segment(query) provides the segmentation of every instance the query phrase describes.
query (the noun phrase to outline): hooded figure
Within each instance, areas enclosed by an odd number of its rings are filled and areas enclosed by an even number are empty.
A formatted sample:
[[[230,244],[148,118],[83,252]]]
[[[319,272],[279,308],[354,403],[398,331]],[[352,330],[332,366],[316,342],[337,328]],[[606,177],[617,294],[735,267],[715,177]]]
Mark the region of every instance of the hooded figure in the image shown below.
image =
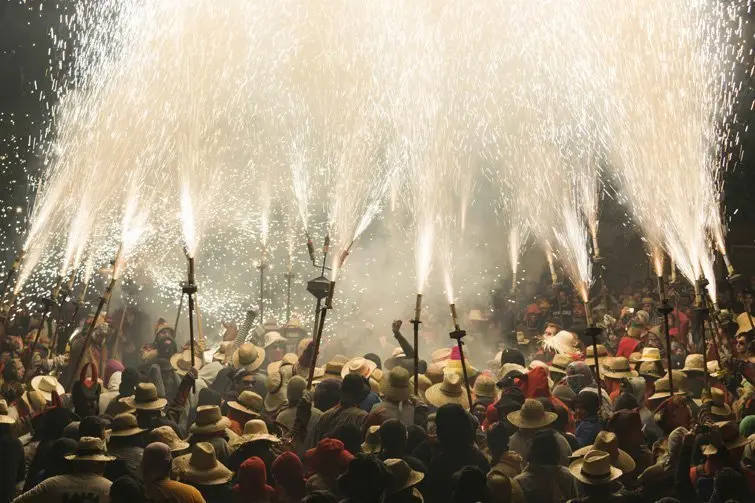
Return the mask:
[[[238,482],[233,488],[236,503],[264,503],[274,501],[275,494],[275,490],[267,484],[265,464],[259,457],[251,457],[242,463],[239,468],[237,476]]]
[[[300,458],[292,452],[286,451],[277,457],[273,463],[272,468],[272,474],[275,485],[276,494],[278,503],[299,503],[306,494],[306,481],[304,477],[304,468]]]
[[[577,487],[576,480],[569,470],[561,465],[557,438],[558,434],[551,430],[544,430],[536,433],[532,438],[526,460],[528,464],[523,473],[515,477],[514,481],[518,483],[521,488],[528,503],[559,503],[577,496]]]

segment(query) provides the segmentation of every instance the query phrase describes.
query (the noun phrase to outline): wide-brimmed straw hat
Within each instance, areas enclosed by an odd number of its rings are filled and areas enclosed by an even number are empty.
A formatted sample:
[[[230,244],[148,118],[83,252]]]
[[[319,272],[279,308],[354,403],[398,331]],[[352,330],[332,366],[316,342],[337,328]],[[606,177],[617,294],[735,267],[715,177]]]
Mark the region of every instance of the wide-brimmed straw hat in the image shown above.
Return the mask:
[[[171,356],[170,360],[170,364],[177,374],[181,376],[185,375],[192,367],[191,349],[178,352]],[[201,355],[194,354],[194,367],[198,370],[205,366]]]
[[[139,427],[136,417],[132,414],[128,413],[123,413],[115,416],[110,424],[111,430],[110,437],[125,437],[137,435],[147,430]]]
[[[606,346],[602,344],[597,344],[598,356],[598,363],[601,365],[606,365],[608,361],[611,357],[608,353]],[[595,350],[594,346],[590,345],[586,349],[585,363],[589,366],[594,367],[595,365]]]
[[[230,426],[230,420],[222,415],[220,409],[217,405],[208,405],[204,406],[199,406],[197,409],[195,423],[190,427],[190,432],[198,434],[213,433],[223,431]]]
[[[616,357],[611,359],[607,366],[603,367],[601,370],[601,374],[606,377],[617,379],[628,377],[634,377],[639,376],[637,372],[631,369],[629,360],[624,357]]]
[[[554,356],[552,361],[548,367],[551,372],[559,373],[565,375],[567,366],[574,360],[570,356],[566,354],[556,353]]]
[[[434,384],[426,375],[422,374],[418,374],[419,383],[418,388],[419,396],[425,401],[425,396],[426,390]],[[414,392],[414,376],[411,376],[409,386],[412,393]]]
[[[475,381],[473,389],[473,394],[476,399],[485,398],[495,400],[497,397],[497,391],[496,382],[489,374],[480,374]]]
[[[442,383],[444,374],[442,366],[437,363],[432,363],[428,365],[425,375],[433,384],[438,384]]]
[[[117,457],[108,455],[107,452],[105,441],[102,439],[94,437],[81,437],[76,450],[74,454],[66,455],[64,459],[71,461],[107,462],[115,460]]]
[[[726,403],[725,394],[721,389],[715,387],[711,387],[710,392],[710,398],[701,402],[705,403],[709,401],[711,402],[711,412],[712,414],[720,417],[727,418],[732,415],[732,408]]]
[[[48,403],[52,400],[52,392],[57,391],[58,395],[62,396],[65,392],[64,388],[55,377],[44,375],[38,375],[32,379],[31,384],[32,388],[42,394],[42,395]]]
[[[718,427],[721,435],[721,440],[724,446],[728,450],[733,450],[745,446],[751,441],[742,435],[739,430],[737,422],[732,420],[714,422],[714,425]]]
[[[407,401],[411,395],[410,384],[410,376],[409,371],[402,367],[397,366],[390,370],[387,376],[381,380],[380,387],[382,393],[386,399],[398,402]]]
[[[270,331],[265,334],[264,348],[267,348],[271,346],[276,343],[286,343],[287,341],[279,332],[275,331]]]
[[[12,416],[8,415],[8,410],[7,403],[5,399],[0,398],[0,424],[13,424],[17,421]]]
[[[384,460],[384,464],[387,470],[391,475],[391,480],[386,491],[386,496],[390,496],[410,487],[417,486],[424,478],[424,474],[411,468],[405,460],[401,459],[392,458]]]
[[[697,373],[701,374],[705,372],[704,360],[704,356],[701,354],[690,354],[686,356],[684,368],[681,369],[682,372],[689,373]]]
[[[265,410],[268,412],[274,412],[287,403],[287,383],[291,376],[290,372],[283,376],[284,371],[273,373],[268,375],[265,384],[267,393],[263,401]]]
[[[251,343],[243,343],[234,353],[232,359],[232,364],[235,369],[244,369],[251,372],[257,370],[263,363],[265,359],[265,352],[263,348],[258,347]]]
[[[182,467],[181,476],[181,480],[195,484],[204,485],[216,485],[223,484],[231,480],[233,476],[233,472],[217,461],[215,449],[211,443],[207,442],[199,442],[191,448],[191,453],[177,458],[173,461]]]
[[[655,383],[655,393],[648,398],[650,400],[663,399],[667,398],[671,396],[670,387],[670,382],[667,375],[659,379]],[[681,395],[686,394],[680,389],[676,374],[673,375],[674,387],[674,395]]]
[[[525,400],[520,410],[510,412],[507,416],[508,421],[519,428],[528,429],[536,429],[545,427],[553,423],[558,417],[556,413],[545,411],[543,404],[539,401],[535,399],[525,399]]]
[[[630,473],[634,471],[636,467],[635,461],[628,453],[618,448],[618,439],[615,433],[606,431],[602,431],[598,433],[593,444],[574,451],[573,457],[584,457],[588,452],[596,450],[608,453],[611,465],[617,467],[624,473]]]
[[[240,445],[258,441],[280,442],[280,440],[277,436],[270,434],[265,421],[261,419],[252,419],[245,423],[242,435],[236,439],[233,443]]]
[[[585,455],[584,458],[572,462],[569,469],[574,476],[581,482],[590,485],[599,485],[608,484],[622,476],[622,470],[612,466],[609,454],[599,450],[592,450]]]
[[[362,357],[357,357],[348,361],[343,367],[341,373],[342,378],[351,373],[358,374],[368,379],[372,373],[377,367],[377,363]]]
[[[638,372],[639,372],[639,375],[647,379],[655,380],[660,379],[663,375],[661,370],[658,365],[658,362],[653,361],[641,362]]]
[[[177,452],[185,450],[189,448],[190,444],[182,440],[181,440],[173,428],[167,425],[158,427],[150,431],[148,435],[151,442],[160,442],[166,444],[172,452]]]
[[[638,361],[641,362],[652,362],[661,361],[661,354],[658,348],[651,347],[647,347],[642,350],[641,357]]]
[[[128,406],[138,410],[156,410],[161,409],[167,405],[167,399],[158,397],[157,389],[155,385],[151,383],[139,383],[136,388],[133,396],[123,398],[124,403]]]
[[[720,378],[725,373],[721,369],[717,360],[711,360],[706,362],[708,373],[709,376],[715,378]]]
[[[245,390],[240,393],[237,400],[228,402],[229,407],[254,416],[259,416],[263,409],[263,398],[258,394],[249,390]]]
[[[442,348],[432,352],[431,359],[432,363],[436,363],[442,366],[450,359],[451,355],[451,348]]]
[[[428,388],[425,393],[426,399],[429,403],[436,407],[451,403],[459,404],[467,410],[470,406],[468,398],[464,388],[463,378],[458,374],[454,372],[449,372],[444,374],[443,381]]]
[[[219,362],[224,363],[228,357],[228,353],[231,347],[232,347],[233,341],[223,341],[213,355],[212,359]]]
[[[379,432],[381,426],[375,425],[369,427],[365,435],[364,441],[361,445],[362,451],[367,454],[372,454],[378,452],[381,448],[381,438]]]
[[[282,367],[287,366],[292,366],[296,365],[298,361],[298,356],[294,353],[287,353],[283,355],[282,359],[271,363],[267,367],[267,371],[268,375],[276,374]]]
[[[348,358],[342,355],[337,355],[327,362],[324,368],[324,373],[323,378],[329,378],[336,379],[340,381],[342,378],[341,374],[345,365],[348,361]]]
[[[642,352],[632,352],[629,357],[628,359],[629,363],[633,365],[636,364],[641,363],[640,360],[642,356]]]

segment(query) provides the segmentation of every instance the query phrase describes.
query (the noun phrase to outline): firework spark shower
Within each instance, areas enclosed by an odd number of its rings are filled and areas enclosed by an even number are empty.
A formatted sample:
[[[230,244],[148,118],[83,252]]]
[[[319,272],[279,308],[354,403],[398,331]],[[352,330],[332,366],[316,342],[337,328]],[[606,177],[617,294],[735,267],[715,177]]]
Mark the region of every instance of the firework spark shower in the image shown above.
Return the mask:
[[[111,259],[119,245],[129,246],[128,275],[148,284],[166,306],[175,302],[184,266],[182,247],[196,260],[205,317],[234,318],[248,308],[258,289],[255,263],[263,256],[272,285],[269,302],[282,293],[282,273],[290,267],[309,277],[304,236],[332,238],[332,279],[349,267],[338,294],[342,316],[365,320],[371,307],[365,289],[388,294],[398,306],[411,305],[411,295],[445,289],[442,302],[485,296],[504,272],[514,286],[521,275],[521,260],[531,240],[559,265],[586,301],[592,281],[592,260],[599,251],[600,193],[611,190],[626,207],[652,249],[666,252],[690,282],[713,273],[714,249],[724,252],[720,181],[736,145],[729,131],[744,65],[743,44],[746,0],[723,4],[714,0],[597,2],[537,0],[485,0],[477,1],[387,0],[379,2],[280,0],[88,0],[77,2],[69,37],[70,72],[56,77],[52,119],[45,129],[44,171],[33,174],[36,190],[22,249],[26,252],[14,292],[47,291],[56,277],[76,273],[86,253],[87,274]],[[390,194],[391,226],[380,216]],[[307,297],[294,299],[295,311],[309,310]]]

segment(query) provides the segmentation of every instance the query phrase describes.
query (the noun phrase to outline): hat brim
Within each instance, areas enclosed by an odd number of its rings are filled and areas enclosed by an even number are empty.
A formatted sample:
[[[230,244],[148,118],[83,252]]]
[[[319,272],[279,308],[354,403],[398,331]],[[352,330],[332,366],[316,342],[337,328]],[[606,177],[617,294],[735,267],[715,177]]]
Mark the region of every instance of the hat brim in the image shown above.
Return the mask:
[[[429,387],[425,392],[426,401],[438,408],[446,404],[460,404],[464,409],[469,409],[470,405],[466,394],[462,389],[462,393],[458,396],[451,396],[447,395],[442,392],[442,381],[441,383],[435,384]]]
[[[581,472],[584,463],[584,459],[580,459],[573,462],[569,467],[569,469],[574,476],[581,482],[590,485],[601,485],[610,483],[622,476],[622,471],[614,466],[609,466],[609,473],[604,477],[596,478],[598,477],[586,477]]]
[[[12,417],[8,415],[0,415],[0,424],[15,424],[16,420]]]
[[[361,372],[353,372],[368,378],[369,378],[377,367],[377,363],[370,361],[372,360],[365,359],[367,370],[368,371],[366,375]],[[343,378],[350,373],[349,369],[349,365],[350,361],[343,365],[341,372],[341,377]]]
[[[232,364],[234,368],[239,369],[244,369],[250,372],[254,371],[260,368],[264,362],[266,356],[264,348],[254,346],[255,350],[257,354],[257,358],[251,363],[244,365],[242,365],[239,359],[239,349],[235,350],[232,357]]]
[[[104,454],[96,454],[86,455],[80,456],[76,454],[64,455],[64,459],[71,461],[79,461],[102,462],[104,463],[116,460],[118,457]]]
[[[135,395],[130,397],[126,397],[122,399],[123,403],[132,408],[138,410],[158,410],[164,408],[167,404],[167,399],[163,398],[158,398],[153,401],[140,403],[135,401]]]
[[[410,487],[416,486],[418,484],[424,479],[424,474],[419,471],[411,470],[410,474],[407,480],[402,484],[397,486],[389,487],[389,489],[386,493],[386,496],[391,496]],[[419,494],[418,492],[415,494]]]
[[[601,375],[611,378],[618,379],[633,377],[637,377],[639,375],[637,371],[632,370],[624,371],[619,371],[613,372],[615,371],[601,370]]]
[[[188,442],[179,439],[169,444],[166,442],[162,442],[167,444],[172,453],[184,451],[189,449],[190,445]]]
[[[525,421],[522,417],[521,410],[510,412],[506,417],[508,421],[519,428],[528,429],[536,429],[545,427],[555,422],[558,417],[556,413],[545,411],[544,416],[537,421],[531,422]]]
[[[727,417],[731,416],[732,412],[731,408],[728,404],[724,403],[723,405],[711,405],[711,414],[721,417]]]
[[[269,412],[273,412],[277,410],[286,404],[287,404],[287,400],[286,393],[287,389],[284,385],[277,393],[268,393],[263,400],[263,404],[265,411]]]
[[[31,383],[32,388],[42,394],[42,395],[49,403],[52,399],[52,391],[45,391],[40,389],[39,385],[41,381],[45,376],[43,375],[39,375],[32,378]],[[65,388],[59,383],[61,382],[56,381],[56,390],[59,396],[62,396],[65,392]]]
[[[125,437],[137,435],[147,430],[142,428],[136,427],[132,427],[134,428],[130,428],[123,430],[113,430],[109,433],[111,437]]]
[[[361,446],[362,452],[366,454],[374,454],[380,451],[381,449],[381,445],[379,444],[370,444],[365,442],[361,444]]]
[[[178,352],[170,357],[170,364],[174,371],[178,374],[182,376],[186,374],[190,369],[181,369],[178,364],[178,362],[182,355],[182,352]],[[195,357],[194,362],[194,368],[200,370],[204,365],[202,358]]]
[[[280,438],[274,435],[267,433],[269,434],[248,434],[239,436],[233,439],[229,442],[229,446],[233,451],[243,445],[255,442],[262,441],[267,441],[273,443],[277,443],[282,442]]]
[[[193,424],[190,428],[190,432],[199,434],[208,433],[213,433],[223,431],[231,425],[230,420],[226,417],[222,417],[215,423],[205,425],[201,425]]]
[[[615,463],[611,464],[619,469],[624,473],[632,473],[636,468],[636,464],[632,457],[628,453],[621,449],[618,449],[618,455]],[[594,448],[594,444],[589,446],[583,447],[573,452],[572,457],[579,458],[583,457]]]
[[[558,367],[548,366],[548,368],[549,372],[550,372],[566,375],[566,370],[564,367],[563,369]]]
[[[641,358],[636,362],[660,362],[663,360],[660,358]]]
[[[595,358],[592,356],[586,356],[585,358],[585,362],[588,366],[593,367],[595,367]],[[598,364],[602,366],[604,366],[606,363],[611,357],[609,356],[604,356],[600,357],[599,355],[598,360]]]
[[[260,416],[260,412],[251,409],[236,401],[231,401],[227,403],[229,407],[241,412],[254,416]]]
[[[701,375],[705,372],[703,369],[695,368],[684,368],[680,369],[680,371],[685,373],[686,374],[697,374]]]
[[[181,477],[184,481],[202,485],[217,485],[229,482],[233,477],[233,472],[219,462],[213,469],[199,469],[191,465],[189,460],[188,465],[183,468]]]

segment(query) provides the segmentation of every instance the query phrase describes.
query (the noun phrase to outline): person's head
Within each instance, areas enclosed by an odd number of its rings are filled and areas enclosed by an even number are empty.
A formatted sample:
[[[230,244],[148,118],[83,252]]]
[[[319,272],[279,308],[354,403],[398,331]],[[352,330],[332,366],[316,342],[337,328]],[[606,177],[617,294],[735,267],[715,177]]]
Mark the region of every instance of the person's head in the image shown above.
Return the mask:
[[[516,349],[511,348],[502,349],[500,361],[501,366],[510,363],[521,365],[522,367],[526,367],[525,358],[522,352]]]
[[[380,425],[379,433],[382,450],[394,457],[400,457],[404,452],[407,442],[407,428],[398,419],[388,419]]]
[[[361,450],[361,446],[363,439],[360,429],[355,424],[341,424],[334,429],[328,436],[335,439],[340,440],[343,444],[346,450],[353,454],[358,454]]]
[[[168,335],[159,332],[156,341],[157,352],[158,358],[168,359],[172,356],[177,352],[177,345],[174,338]]]
[[[552,323],[548,323],[546,327],[544,332],[545,336],[554,336],[560,331],[560,327],[556,324]]]
[[[52,476],[68,473],[69,469],[69,463],[65,458],[75,452],[77,447],[77,441],[70,438],[59,438],[51,444],[46,467],[46,475],[51,477]]]
[[[453,503],[485,503],[488,501],[487,478],[485,473],[479,468],[475,466],[466,466],[452,475],[452,484],[453,492],[452,499]]]
[[[319,410],[324,412],[332,408],[338,404],[340,397],[340,391],[341,383],[335,379],[325,379],[317,385],[314,392],[313,401],[313,405]]]
[[[365,379],[365,378],[358,374],[352,373],[345,376],[341,384],[340,401],[342,404],[349,405],[357,405],[363,401],[369,393],[370,388]]]
[[[679,426],[689,429],[692,421],[692,413],[685,396],[676,395],[662,402],[656,410],[655,417],[657,423],[667,436],[670,433]]]
[[[742,332],[736,337],[735,348],[738,356],[743,357],[747,356],[749,344],[752,338],[753,331],[745,331],[747,332]]]
[[[140,482],[128,475],[124,475],[115,480],[111,485],[109,494],[111,503],[146,503],[146,498],[144,488]]]
[[[170,473],[172,460],[170,448],[166,444],[159,442],[153,442],[146,446],[143,452],[141,467],[143,480],[147,483],[167,479]]]
[[[499,422],[493,424],[486,432],[486,441],[492,457],[496,459],[500,458],[509,448],[509,433],[505,424],[499,421]]]
[[[584,390],[577,395],[574,404],[574,410],[575,420],[580,421],[589,418],[597,417],[598,411],[600,407],[600,400],[597,394],[586,390]]]
[[[718,501],[727,501],[731,500],[739,502],[749,501],[747,484],[741,473],[730,467],[725,467],[716,473],[714,481],[714,492],[718,497]]]
[[[273,463],[271,469],[271,473],[277,488],[282,489],[287,493],[294,495],[303,493],[305,485],[304,472],[304,468],[300,458],[294,453],[290,451],[286,451],[277,457]]]
[[[421,426],[415,425],[411,425],[407,427],[407,442],[405,448],[405,452],[409,453],[413,452],[416,448],[418,446],[427,440],[428,436],[425,430]]]
[[[437,438],[440,443],[449,446],[470,444],[473,441],[474,433],[470,419],[467,412],[458,404],[445,404],[440,407],[436,413],[436,418]]]
[[[548,429],[537,431],[530,440],[530,447],[526,461],[533,464],[541,466],[558,466],[560,462],[560,449],[556,437],[557,434],[554,430]]]
[[[377,354],[373,353],[368,353],[364,355],[364,358],[371,361],[376,364],[376,368],[382,370],[382,363],[381,359]]]
[[[299,403],[303,396],[307,386],[307,382],[302,376],[294,375],[288,382],[286,389],[286,394],[289,407],[295,407]]]
[[[94,437],[104,439],[106,426],[107,424],[104,419],[98,416],[87,416],[80,422],[78,432],[80,437]]]
[[[614,404],[614,411],[621,410],[631,410],[640,407],[635,396],[628,392],[622,392],[616,400]]]
[[[359,454],[350,462],[345,473],[338,478],[338,486],[345,495],[352,500],[358,502],[381,502],[386,488],[390,481],[390,475],[382,462],[373,455]]]

